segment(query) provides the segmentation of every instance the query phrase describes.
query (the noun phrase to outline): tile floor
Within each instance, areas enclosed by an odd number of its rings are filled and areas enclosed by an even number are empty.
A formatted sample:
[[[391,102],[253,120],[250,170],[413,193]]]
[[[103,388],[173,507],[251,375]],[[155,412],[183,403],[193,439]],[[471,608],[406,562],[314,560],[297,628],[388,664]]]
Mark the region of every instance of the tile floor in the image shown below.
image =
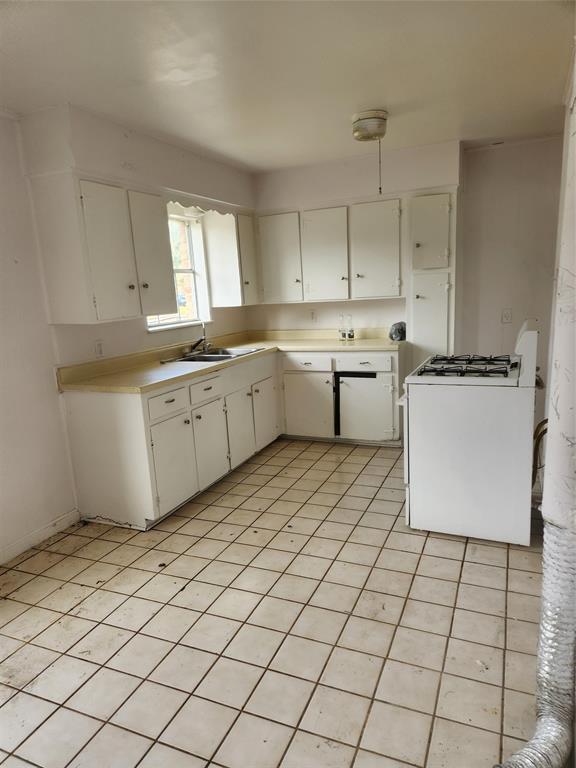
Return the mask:
[[[210,765],[228,768],[390,768],[488,768],[515,749],[530,735],[534,716],[535,657],[541,572],[539,544],[519,548],[410,531],[403,522],[402,456],[399,449],[280,440],[145,534],[101,524],[76,525],[0,568],[0,764],[9,767],[32,765],[49,768],[199,768]]]

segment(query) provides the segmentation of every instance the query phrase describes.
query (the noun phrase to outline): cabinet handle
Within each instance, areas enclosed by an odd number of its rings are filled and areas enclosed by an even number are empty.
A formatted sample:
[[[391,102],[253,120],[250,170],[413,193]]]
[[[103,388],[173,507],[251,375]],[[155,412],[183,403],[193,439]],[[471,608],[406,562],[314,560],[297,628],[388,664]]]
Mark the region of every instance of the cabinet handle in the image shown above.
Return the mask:
[[[417,243],[414,243],[415,248],[419,248],[421,247],[421,243],[419,242],[415,242]]]
[[[331,380],[327,380],[326,379],[325,384],[332,384],[332,381]]]
[[[206,392],[212,390],[213,388],[213,386],[209,386],[202,389]]]
[[[201,420],[202,418],[203,417],[199,414],[198,414],[194,416],[196,420]]]
[[[261,392],[260,391],[259,389],[255,389],[254,392],[255,393],[257,394]]]
[[[348,279],[348,277],[346,276],[342,276],[341,279],[343,281],[347,281]]]
[[[175,402],[175,398],[171,398],[167,400],[165,400],[165,404],[169,404]]]
[[[135,290],[135,284],[129,284],[128,286],[129,290]]]
[[[147,289],[149,288],[149,283],[145,282],[143,283],[142,284],[142,288]]]
[[[302,282],[301,279],[297,278],[295,280],[296,283],[300,283]]]
[[[250,391],[245,394],[249,397],[252,397],[253,395],[251,391]]]
[[[415,299],[420,299],[423,297],[419,294],[416,294],[415,297]]]
[[[362,361],[358,364],[363,365],[371,365],[370,361]]]
[[[249,285],[250,283],[250,281],[246,280],[244,281],[244,285]]]
[[[312,362],[308,361],[309,362],[303,362],[304,367],[305,366],[309,366],[312,365]]]
[[[189,425],[191,422],[191,420],[189,419],[185,419],[184,422],[184,424]]]
[[[356,278],[364,278],[364,275],[359,273],[356,273]]]

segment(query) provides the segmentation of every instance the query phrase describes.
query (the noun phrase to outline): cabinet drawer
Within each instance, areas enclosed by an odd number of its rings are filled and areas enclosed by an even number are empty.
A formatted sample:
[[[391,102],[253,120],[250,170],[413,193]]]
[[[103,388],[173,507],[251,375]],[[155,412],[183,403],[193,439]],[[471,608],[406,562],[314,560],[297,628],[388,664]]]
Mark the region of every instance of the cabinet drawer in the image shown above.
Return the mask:
[[[152,421],[169,414],[184,409],[189,405],[187,394],[185,387],[150,398],[148,401],[149,416]]]
[[[283,369],[287,371],[297,370],[310,371],[328,371],[332,370],[332,359],[331,355],[323,353],[313,353],[309,354],[303,353],[285,353],[283,360]]]
[[[335,370],[340,371],[381,371],[388,372],[393,370],[393,362],[391,354],[383,353],[371,353],[349,352],[335,358]]]
[[[217,396],[221,395],[222,386],[220,377],[215,377],[190,386],[190,397],[192,406]]]

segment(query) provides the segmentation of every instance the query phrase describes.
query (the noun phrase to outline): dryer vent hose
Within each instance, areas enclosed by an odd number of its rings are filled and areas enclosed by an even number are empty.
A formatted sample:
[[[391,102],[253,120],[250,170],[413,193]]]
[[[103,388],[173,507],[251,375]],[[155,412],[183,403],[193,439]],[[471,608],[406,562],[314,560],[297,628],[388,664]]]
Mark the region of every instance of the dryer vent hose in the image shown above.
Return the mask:
[[[570,755],[574,733],[575,660],[576,614],[576,531],[556,526],[546,520],[544,530],[544,561],[542,599],[537,672],[537,720],[534,736],[524,747],[497,768],[564,768]]]

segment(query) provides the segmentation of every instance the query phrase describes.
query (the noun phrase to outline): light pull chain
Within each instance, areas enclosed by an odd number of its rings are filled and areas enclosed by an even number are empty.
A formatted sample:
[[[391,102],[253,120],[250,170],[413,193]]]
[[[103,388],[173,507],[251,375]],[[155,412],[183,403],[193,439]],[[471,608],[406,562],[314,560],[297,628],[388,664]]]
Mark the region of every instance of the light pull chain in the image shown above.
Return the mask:
[[[381,147],[381,140],[379,137],[378,142],[378,155],[379,177],[379,193],[381,196],[382,192],[382,170]]]

